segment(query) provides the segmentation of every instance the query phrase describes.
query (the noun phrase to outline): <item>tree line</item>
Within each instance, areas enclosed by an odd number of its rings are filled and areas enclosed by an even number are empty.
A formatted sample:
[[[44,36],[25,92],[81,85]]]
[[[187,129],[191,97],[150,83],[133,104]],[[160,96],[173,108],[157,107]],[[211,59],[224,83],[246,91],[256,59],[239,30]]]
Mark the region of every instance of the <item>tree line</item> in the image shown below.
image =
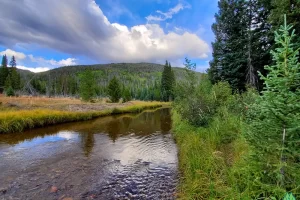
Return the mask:
[[[150,87],[146,85],[146,87],[142,88],[138,94],[135,94],[131,87],[121,83],[119,79],[115,76],[110,80],[107,86],[104,90],[105,95],[109,97],[112,102],[118,102],[122,97],[123,103],[132,100],[130,99],[150,100],[165,101],[169,101],[173,99],[175,94],[174,92],[175,84],[176,84],[174,72],[172,69],[171,65],[167,60],[161,76],[161,81],[155,80],[154,85],[150,86]],[[97,96],[97,92],[99,88],[96,83],[97,79],[96,75],[92,70],[87,70],[79,74],[79,93],[81,98],[85,101],[89,101]]]
[[[20,90],[21,86],[21,78],[16,68],[17,65],[16,60],[14,56],[12,56],[11,60],[9,63],[10,67],[8,67],[8,60],[6,55],[3,55],[0,70],[0,89],[8,96],[14,96],[16,92]]]
[[[5,87],[5,80],[0,87],[6,95],[10,96],[15,94],[30,95],[44,95],[50,97],[71,96],[77,98],[81,98],[85,101],[89,101],[97,98],[110,97],[114,99],[111,94],[113,87],[119,95],[115,97],[124,101],[124,102],[133,99],[153,101],[168,101],[174,99],[175,77],[179,80],[186,79],[182,75],[183,68],[172,68],[168,60],[164,66],[158,64],[144,63],[125,63],[83,66],[71,66],[59,68],[45,72],[39,73],[34,73],[27,71],[15,69],[16,64],[15,57],[12,58],[13,62],[9,62],[15,67],[7,67],[7,57],[3,56],[3,63],[1,70],[2,76],[7,78],[0,78],[8,81]],[[9,71],[11,73],[5,73]]]
[[[219,10],[215,16],[216,22],[212,25],[212,29],[215,35],[215,40],[212,44],[213,52],[213,59],[210,63],[210,67],[208,71],[209,76],[212,83],[216,83],[220,81],[227,81],[231,86],[234,91],[245,91],[247,85],[254,87],[260,91],[263,87],[263,80],[259,77],[258,72],[266,75],[268,71],[263,66],[272,64],[273,62],[270,52],[279,46],[275,42],[274,31],[279,29],[280,25],[283,24],[283,13],[287,14],[287,23],[293,25],[296,33],[300,35],[300,1],[294,0],[220,0],[218,3]],[[300,38],[295,38],[295,45],[300,47]]]

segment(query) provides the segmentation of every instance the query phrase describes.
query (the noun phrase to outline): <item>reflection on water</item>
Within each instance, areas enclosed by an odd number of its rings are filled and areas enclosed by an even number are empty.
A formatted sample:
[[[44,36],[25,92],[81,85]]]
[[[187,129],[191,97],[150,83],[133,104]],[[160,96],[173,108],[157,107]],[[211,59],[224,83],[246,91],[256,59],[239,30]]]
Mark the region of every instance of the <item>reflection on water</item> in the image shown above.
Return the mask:
[[[135,199],[173,199],[175,190],[177,173],[177,154],[176,147],[170,133],[171,127],[170,109],[160,109],[155,111],[149,111],[134,115],[130,114],[117,116],[112,116],[84,122],[71,123],[32,130],[17,134],[8,134],[0,135],[0,180],[5,180],[0,183],[0,188],[5,188],[5,192],[0,193],[0,198],[20,198],[24,194],[33,199],[56,199],[60,195],[70,196],[76,199],[88,199],[92,197],[96,199],[122,199],[126,198]],[[54,185],[60,189],[54,193],[49,193],[49,187]]]

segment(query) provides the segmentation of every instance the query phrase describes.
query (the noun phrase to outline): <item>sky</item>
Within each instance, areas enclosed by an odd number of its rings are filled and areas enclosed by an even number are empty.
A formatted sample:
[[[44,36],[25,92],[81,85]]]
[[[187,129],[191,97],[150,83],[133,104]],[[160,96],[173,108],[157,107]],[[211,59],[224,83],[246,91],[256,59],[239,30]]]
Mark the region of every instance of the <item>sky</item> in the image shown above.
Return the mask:
[[[17,67],[35,72],[39,72],[63,66],[128,62],[132,63],[141,62],[147,62],[164,64],[167,59],[173,67],[183,67],[184,58],[187,57],[197,64],[197,71],[204,71],[208,68],[212,55],[211,42],[215,39],[210,27],[214,21],[214,15],[217,11],[217,0],[0,0],[0,55],[7,55],[9,60],[14,54],[17,61]]]

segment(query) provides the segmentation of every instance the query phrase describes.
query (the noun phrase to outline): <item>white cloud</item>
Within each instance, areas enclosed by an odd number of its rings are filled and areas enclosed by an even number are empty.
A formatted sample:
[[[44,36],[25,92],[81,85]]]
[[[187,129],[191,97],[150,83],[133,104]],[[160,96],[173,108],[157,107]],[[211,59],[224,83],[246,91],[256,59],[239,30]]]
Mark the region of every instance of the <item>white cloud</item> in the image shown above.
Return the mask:
[[[68,59],[63,59],[57,62],[57,64],[61,66],[65,66],[76,65],[76,59],[74,58],[66,58]]]
[[[47,66],[56,67],[65,66],[76,65],[77,63],[76,64],[76,60],[75,58],[71,58],[63,59],[59,61],[52,59],[48,60],[44,58],[40,57],[35,57],[31,54],[27,56],[30,58],[31,62],[33,62],[37,63],[41,66]]]
[[[28,70],[35,73],[42,72],[50,70],[49,68],[45,67],[39,67],[33,68],[22,66],[17,66],[17,68],[24,70]]]
[[[21,60],[26,58],[26,55],[23,53],[14,51],[10,49],[6,49],[5,51],[0,52],[0,54],[1,56],[6,55],[9,57],[15,56],[16,60]]]
[[[187,56],[192,59],[195,58],[206,58],[210,50],[207,43],[194,33],[187,31],[183,31],[179,33],[172,31],[165,33],[163,29],[157,24],[147,24],[129,27],[116,23],[110,23],[94,0],[66,0],[62,1],[42,0],[26,0],[22,1],[5,1],[1,2],[0,13],[0,44],[3,46],[12,46],[18,44],[37,44],[42,47],[53,49],[73,55],[85,56],[99,62],[163,62],[167,59],[171,61],[181,59]],[[33,62],[37,62],[43,67],[75,64],[74,58],[59,61],[42,59],[33,57]],[[165,13],[158,11],[162,18],[169,18],[190,5],[180,3]]]
[[[164,21],[168,19],[170,19],[172,18],[174,14],[176,14],[180,11],[187,8],[191,8],[191,6],[187,3],[178,3],[176,6],[170,9],[166,12],[163,12],[159,10],[155,11],[159,14],[160,14],[159,16],[155,16],[151,15],[147,16],[146,18],[148,22],[160,21]]]

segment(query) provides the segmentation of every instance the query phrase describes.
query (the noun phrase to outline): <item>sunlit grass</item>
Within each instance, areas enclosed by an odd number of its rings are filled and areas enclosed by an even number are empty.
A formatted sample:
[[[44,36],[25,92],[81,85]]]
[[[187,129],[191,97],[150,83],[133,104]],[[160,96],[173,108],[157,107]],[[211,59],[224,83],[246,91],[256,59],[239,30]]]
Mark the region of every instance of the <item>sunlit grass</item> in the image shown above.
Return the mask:
[[[0,133],[16,132],[20,132],[26,129],[31,129],[31,128],[67,122],[87,120],[97,117],[105,116],[115,114],[128,113],[141,112],[142,110],[156,108],[169,105],[168,103],[156,102],[146,102],[134,101],[130,105],[120,108],[108,109],[99,111],[87,112],[78,112],[64,111],[43,109],[25,110],[6,110],[0,113]]]
[[[242,128],[241,120],[239,118],[225,112],[220,115],[216,116],[208,128],[195,128],[180,118],[180,116],[175,112],[173,112],[173,128],[174,134],[179,150],[179,167],[182,174],[178,190],[179,194],[178,195],[179,199],[249,199],[245,193],[242,198],[239,194],[237,182],[239,183],[236,173],[237,165],[244,164],[244,155],[246,155],[248,151],[248,147],[241,137],[240,133]]]

